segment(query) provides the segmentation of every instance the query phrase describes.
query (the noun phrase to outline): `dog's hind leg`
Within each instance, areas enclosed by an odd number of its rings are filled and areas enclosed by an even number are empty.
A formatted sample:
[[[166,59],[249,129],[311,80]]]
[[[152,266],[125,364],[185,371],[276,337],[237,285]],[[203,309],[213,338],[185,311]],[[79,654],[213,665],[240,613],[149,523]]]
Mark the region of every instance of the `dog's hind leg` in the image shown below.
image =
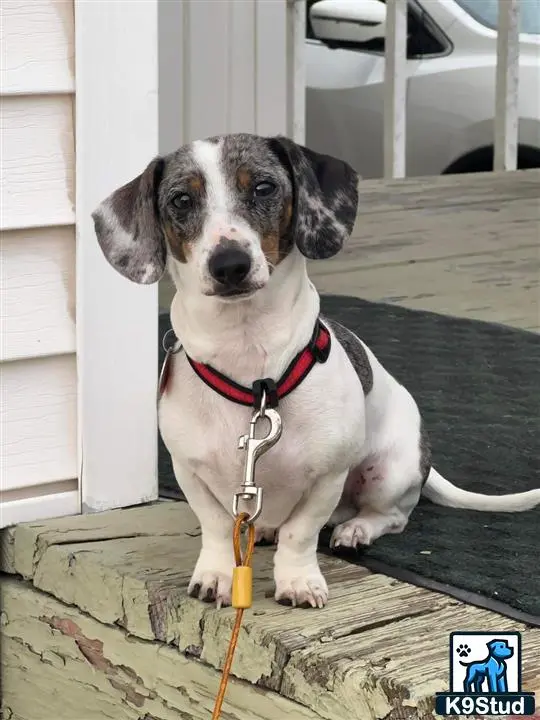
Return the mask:
[[[463,684],[463,689],[464,693],[470,693],[472,692],[473,684],[470,678],[467,676],[464,681]]]
[[[188,594],[205,602],[216,602],[218,607],[230,605],[232,586],[232,570],[235,565],[232,542],[233,524],[232,517],[210,492],[201,479],[173,460],[173,466],[176,478],[200,524],[202,547],[188,587]]]
[[[327,523],[327,526],[334,527],[355,517],[357,513],[357,509],[348,498],[342,497],[338,506],[336,509],[335,509]]]
[[[463,685],[464,693],[481,692],[482,685],[484,680],[484,676],[482,672],[479,672],[477,663],[473,663],[467,667],[465,679]]]
[[[347,489],[345,495],[353,495],[357,511],[354,517],[338,524],[334,529],[331,540],[331,547],[354,547],[370,544],[384,534],[399,533],[406,527],[410,514],[419,501],[421,490],[421,476],[419,467],[413,463],[406,464],[401,458],[393,459],[387,456],[383,458],[369,458],[351,471],[347,480]]]

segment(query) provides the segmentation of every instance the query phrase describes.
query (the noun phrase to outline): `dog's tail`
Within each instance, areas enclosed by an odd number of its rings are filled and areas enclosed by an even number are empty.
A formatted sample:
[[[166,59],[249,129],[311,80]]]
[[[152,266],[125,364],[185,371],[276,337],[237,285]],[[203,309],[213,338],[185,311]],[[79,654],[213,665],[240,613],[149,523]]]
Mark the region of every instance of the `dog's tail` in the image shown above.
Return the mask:
[[[449,507],[482,511],[501,512],[518,512],[532,509],[540,504],[540,488],[518,493],[493,496],[464,490],[456,486],[439,474],[433,467],[429,474],[428,479],[423,489],[422,494],[435,504]]]

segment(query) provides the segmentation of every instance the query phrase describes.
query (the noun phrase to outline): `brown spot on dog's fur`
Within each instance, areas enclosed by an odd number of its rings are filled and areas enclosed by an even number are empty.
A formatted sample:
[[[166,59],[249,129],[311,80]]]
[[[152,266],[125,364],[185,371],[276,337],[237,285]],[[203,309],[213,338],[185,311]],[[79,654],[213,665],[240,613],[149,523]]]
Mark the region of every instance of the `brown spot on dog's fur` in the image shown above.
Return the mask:
[[[236,176],[238,187],[243,190],[248,190],[252,183],[253,177],[251,173],[245,166],[241,166],[238,170]]]
[[[288,254],[292,246],[292,243],[288,236],[288,231],[293,213],[292,202],[289,198],[284,205],[279,224],[279,230],[274,229],[266,231],[262,236],[261,246],[269,265],[271,274],[274,267],[278,265]]]
[[[285,202],[282,214],[280,224],[280,233],[282,236],[286,235],[289,229],[293,212],[293,208],[292,201],[293,200],[289,199]]]
[[[276,266],[281,260],[280,245],[280,238],[277,232],[270,232],[262,236],[261,246],[265,256],[270,266],[270,271],[272,271],[272,266]]]
[[[199,175],[196,175],[192,177],[187,181],[188,188],[194,192],[198,192],[202,191],[204,184],[203,178]]]
[[[293,243],[289,233],[293,212],[293,204],[290,198],[285,201],[280,221],[280,242],[279,246],[280,254],[280,259],[283,259],[289,252]]]
[[[179,237],[173,228],[169,223],[164,223],[164,230],[170,250],[174,257],[180,262],[185,264],[187,262],[190,249],[189,243],[185,240]]]
[[[287,229],[292,217],[293,209],[292,200],[289,200],[286,205],[285,212],[286,221],[287,225]]]

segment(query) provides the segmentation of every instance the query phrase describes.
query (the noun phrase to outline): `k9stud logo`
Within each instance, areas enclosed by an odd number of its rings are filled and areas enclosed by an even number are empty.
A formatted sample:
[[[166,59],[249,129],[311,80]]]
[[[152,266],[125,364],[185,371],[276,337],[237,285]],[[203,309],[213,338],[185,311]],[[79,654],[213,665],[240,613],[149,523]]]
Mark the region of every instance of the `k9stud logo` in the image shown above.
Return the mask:
[[[516,632],[491,633],[479,632],[455,632],[450,635],[450,692],[436,694],[436,713],[445,716],[449,715],[514,717],[519,716],[532,716],[535,711],[535,700],[534,693],[522,692],[521,687],[521,634]]]

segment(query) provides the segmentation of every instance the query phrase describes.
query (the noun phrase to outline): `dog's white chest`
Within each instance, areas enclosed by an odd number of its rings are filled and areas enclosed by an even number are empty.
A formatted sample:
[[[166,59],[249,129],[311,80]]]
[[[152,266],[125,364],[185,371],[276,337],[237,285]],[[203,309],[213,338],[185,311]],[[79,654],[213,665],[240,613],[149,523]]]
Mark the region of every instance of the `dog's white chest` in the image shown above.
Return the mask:
[[[263,488],[265,502],[260,524],[277,527],[286,519],[292,509],[318,478],[329,474],[342,472],[360,457],[364,441],[364,398],[358,378],[343,354],[336,352],[326,364],[317,366],[297,389],[281,401],[279,411],[282,417],[283,431],[279,442],[258,460],[256,467],[256,484]],[[248,432],[252,409],[232,403],[206,386],[195,375],[183,356],[175,360],[172,383],[160,402],[160,428],[165,443],[173,458],[178,481],[182,485],[182,473],[190,472],[206,485],[226,509],[232,508],[232,497],[243,482],[246,451],[238,449],[238,438]]]

